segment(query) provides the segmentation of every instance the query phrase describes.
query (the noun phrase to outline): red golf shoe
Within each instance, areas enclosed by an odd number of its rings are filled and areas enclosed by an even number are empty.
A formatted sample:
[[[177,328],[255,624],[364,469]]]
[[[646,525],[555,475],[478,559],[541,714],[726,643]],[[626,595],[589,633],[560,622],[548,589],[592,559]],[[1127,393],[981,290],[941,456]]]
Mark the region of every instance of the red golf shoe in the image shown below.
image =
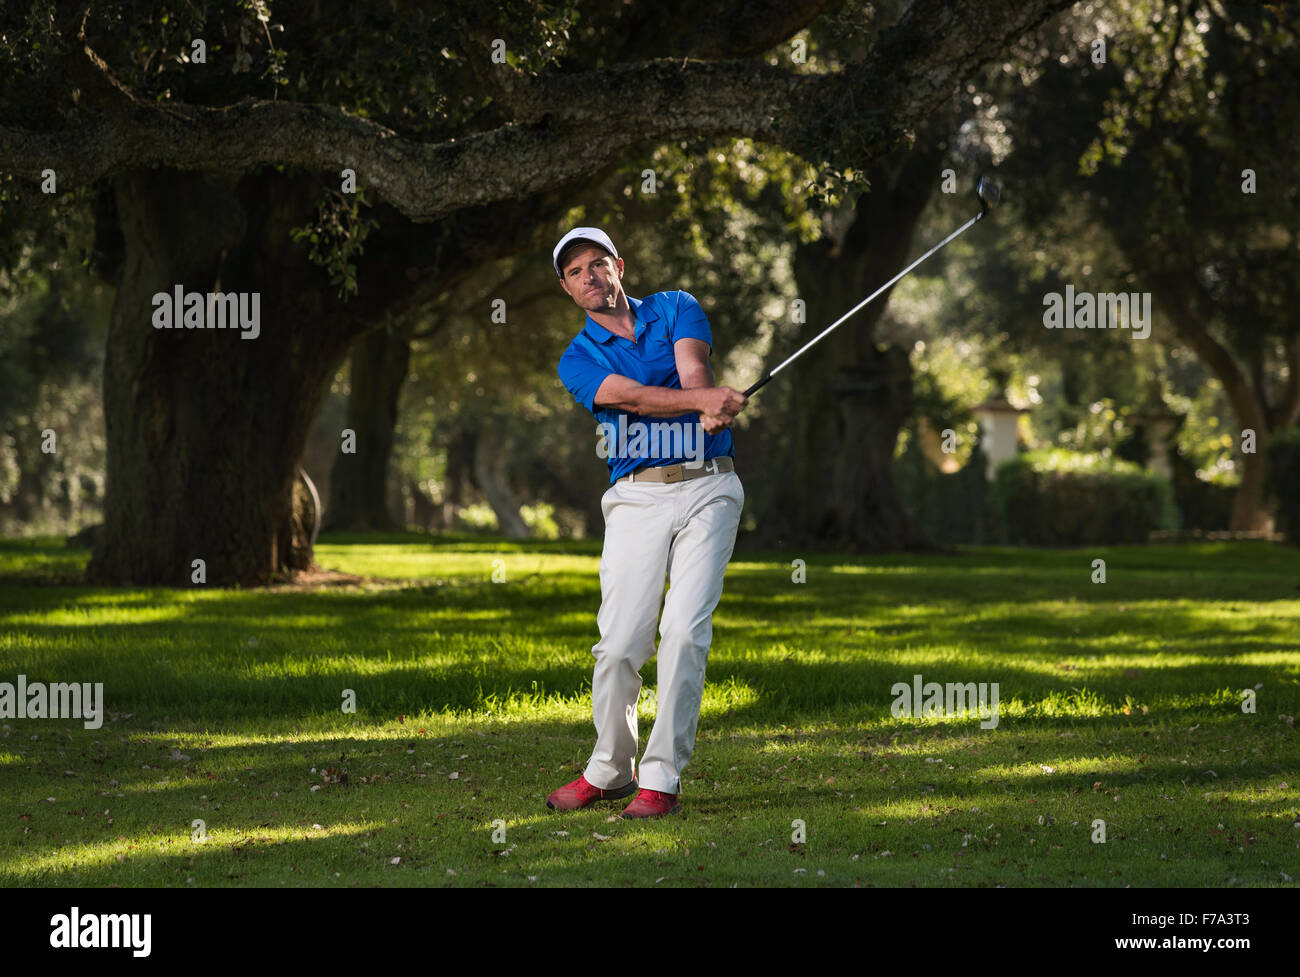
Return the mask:
[[[637,790],[636,778],[623,787],[604,789],[596,787],[588,782],[583,774],[576,780],[558,789],[546,798],[546,805],[553,810],[572,810],[585,808],[600,800],[610,800],[623,798]]]
[[[680,805],[677,801],[677,794],[671,794],[650,789],[642,788],[638,792],[636,797],[621,814],[625,818],[649,818],[658,817],[673,813],[680,809]]]

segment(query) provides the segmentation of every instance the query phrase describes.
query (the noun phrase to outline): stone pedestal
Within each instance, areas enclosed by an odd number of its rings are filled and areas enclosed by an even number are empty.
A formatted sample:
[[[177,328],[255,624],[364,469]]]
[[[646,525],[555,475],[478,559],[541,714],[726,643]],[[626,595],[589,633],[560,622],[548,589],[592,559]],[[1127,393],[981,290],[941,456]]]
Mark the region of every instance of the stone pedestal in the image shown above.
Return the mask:
[[[986,479],[992,481],[1000,464],[1015,457],[1019,453],[1017,424],[1019,416],[1029,410],[1015,407],[1003,399],[995,399],[984,402],[972,409],[981,426],[982,438],[981,447],[986,459]]]

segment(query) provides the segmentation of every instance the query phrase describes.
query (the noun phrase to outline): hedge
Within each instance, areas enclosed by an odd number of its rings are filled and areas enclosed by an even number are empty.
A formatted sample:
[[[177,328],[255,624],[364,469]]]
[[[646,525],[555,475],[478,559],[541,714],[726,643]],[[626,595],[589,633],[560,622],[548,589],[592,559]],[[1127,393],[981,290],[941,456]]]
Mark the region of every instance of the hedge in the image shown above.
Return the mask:
[[[994,496],[1004,541],[1015,545],[1102,545],[1146,542],[1151,531],[1179,529],[1179,519],[1170,482],[1127,461],[1101,455],[1054,449],[1023,454],[1000,465],[995,477]]]
[[[894,478],[901,501],[909,516],[925,538],[939,545],[978,544],[994,541],[998,535],[992,530],[993,520],[991,497],[985,475],[985,457],[977,444],[968,463],[956,473],[937,472],[924,455],[914,433],[901,457],[895,461]]]

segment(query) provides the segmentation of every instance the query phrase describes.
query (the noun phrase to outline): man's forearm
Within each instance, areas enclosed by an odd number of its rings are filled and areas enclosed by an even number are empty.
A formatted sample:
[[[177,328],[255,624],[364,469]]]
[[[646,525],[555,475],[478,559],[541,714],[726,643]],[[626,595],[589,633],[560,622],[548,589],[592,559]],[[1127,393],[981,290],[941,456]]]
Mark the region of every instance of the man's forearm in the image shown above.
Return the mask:
[[[676,417],[689,412],[700,412],[704,410],[700,398],[700,388],[685,390],[644,385],[635,390],[635,401],[632,407],[632,412],[642,416],[666,418]]]

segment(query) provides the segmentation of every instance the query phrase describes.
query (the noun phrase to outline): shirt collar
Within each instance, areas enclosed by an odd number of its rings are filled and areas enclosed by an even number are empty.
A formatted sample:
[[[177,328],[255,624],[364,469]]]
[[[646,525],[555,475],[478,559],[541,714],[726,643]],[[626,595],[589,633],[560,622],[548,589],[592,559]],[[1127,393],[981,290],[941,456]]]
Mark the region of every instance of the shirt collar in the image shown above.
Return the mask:
[[[639,340],[647,324],[658,319],[658,312],[653,304],[647,304],[645,300],[634,298],[628,295],[628,301],[636,319],[634,329],[635,338]],[[583,332],[593,341],[604,344],[615,338],[614,334],[597,323],[588,314]]]

